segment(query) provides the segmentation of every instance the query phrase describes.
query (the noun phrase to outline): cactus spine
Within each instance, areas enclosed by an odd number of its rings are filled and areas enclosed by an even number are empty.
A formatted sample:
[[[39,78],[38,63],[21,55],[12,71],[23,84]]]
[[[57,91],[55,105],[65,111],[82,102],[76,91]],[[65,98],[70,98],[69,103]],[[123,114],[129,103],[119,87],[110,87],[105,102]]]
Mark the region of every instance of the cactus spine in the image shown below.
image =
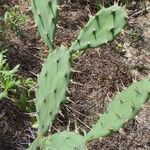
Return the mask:
[[[32,150],[42,149],[47,150],[85,150],[87,142],[97,138],[106,136],[114,131],[118,131],[128,120],[133,119],[140,109],[143,103],[147,101],[150,95],[150,80],[146,79],[136,83],[134,83],[128,88],[117,95],[108,107],[107,112],[105,112],[90,132],[83,136],[74,132],[65,131],[51,135],[48,135],[49,128],[51,128],[53,122],[60,108],[60,104],[66,100],[66,90],[69,83],[71,70],[71,61],[72,54],[79,50],[85,50],[88,48],[94,48],[100,45],[112,40],[122,29],[126,23],[126,14],[124,10],[120,7],[116,5],[109,8],[102,8],[95,16],[91,17],[88,23],[82,30],[77,38],[73,43],[70,48],[55,48],[53,43],[56,26],[56,22],[58,15],[58,0],[44,0],[46,1],[38,0],[32,0],[32,9],[35,20],[38,26],[39,31],[44,41],[53,52],[49,54],[49,55],[43,66],[42,70],[38,78],[37,90],[36,95],[36,101],[35,103],[37,112],[38,136],[35,140],[31,145],[29,149]]]

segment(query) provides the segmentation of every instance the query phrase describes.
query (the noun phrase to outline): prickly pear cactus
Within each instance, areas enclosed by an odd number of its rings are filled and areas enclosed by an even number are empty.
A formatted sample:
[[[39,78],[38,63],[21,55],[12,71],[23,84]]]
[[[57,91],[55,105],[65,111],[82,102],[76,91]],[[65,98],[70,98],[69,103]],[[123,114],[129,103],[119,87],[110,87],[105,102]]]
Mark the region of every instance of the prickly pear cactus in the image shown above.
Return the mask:
[[[66,101],[66,92],[70,79],[71,65],[70,61],[71,55],[78,50],[81,50],[89,48],[94,48],[100,45],[112,40],[122,30],[126,23],[126,14],[124,10],[120,7],[116,5],[109,8],[102,8],[95,16],[91,17],[87,24],[80,33],[75,41],[69,49],[63,48],[63,47],[55,49],[53,43],[56,24],[58,13],[58,0],[32,0],[32,9],[36,23],[37,23],[39,31],[44,41],[50,49],[54,50],[48,57],[44,64],[41,72],[38,78],[36,97],[36,102],[35,102],[37,114],[38,136],[36,140],[30,145],[30,150],[44,149],[45,150],[86,150],[86,142],[90,141],[97,138],[106,136],[110,134],[114,131],[118,131],[128,120],[133,119],[141,108],[144,103],[150,98],[150,79],[146,79],[136,83],[133,83],[131,86],[115,96],[114,100],[110,103],[107,110],[101,117],[94,127],[91,130],[91,131],[84,136],[82,136],[74,132],[66,131],[47,136],[48,131],[52,124],[58,112],[59,112],[61,103]]]
[[[126,23],[126,12],[120,7],[116,5],[108,8],[103,8],[95,15],[91,17],[89,21],[81,31],[79,35],[75,41],[71,46],[69,49],[70,52],[73,53],[77,51],[77,50],[81,50],[89,48],[93,48],[97,47],[102,44],[108,43],[109,41],[113,40],[116,35],[121,32]]]
[[[139,111],[144,103],[148,101],[150,98],[150,79],[145,79],[141,81],[133,83],[131,86],[124,90],[120,93],[115,96],[114,100],[111,101],[109,105],[106,112],[101,116],[99,120],[96,124],[86,136],[86,140],[89,141],[97,138],[106,136],[110,134],[114,131],[118,131],[123,125],[131,119],[135,118],[136,115]]]
[[[49,54],[48,58],[44,64],[41,73],[38,78],[37,88],[36,97],[36,103],[37,119],[39,134],[42,135],[47,132],[49,128],[52,124],[52,122],[55,118],[56,114],[58,113],[60,108],[60,104],[65,101],[66,97],[66,89],[67,89],[70,78],[70,69],[71,71],[70,62],[70,54],[63,48],[59,48]]]
[[[30,150],[35,150],[39,149],[48,150],[86,150],[86,147],[84,137],[74,132],[65,131],[63,132],[57,133],[51,136],[38,138],[35,140],[30,148]]]
[[[54,50],[54,47],[53,42],[56,29],[57,20],[58,16],[59,2],[59,0],[32,0],[32,6],[31,4],[33,15],[34,15],[34,19],[38,27],[39,32],[45,43],[50,49],[50,50]]]

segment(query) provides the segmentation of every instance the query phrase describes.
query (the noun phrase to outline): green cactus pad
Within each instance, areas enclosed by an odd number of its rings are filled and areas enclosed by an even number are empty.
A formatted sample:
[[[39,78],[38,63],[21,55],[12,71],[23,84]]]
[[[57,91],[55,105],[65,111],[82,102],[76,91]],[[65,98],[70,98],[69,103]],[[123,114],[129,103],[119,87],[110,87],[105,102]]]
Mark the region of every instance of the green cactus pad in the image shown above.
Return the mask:
[[[86,147],[84,137],[74,132],[65,131],[63,132],[57,133],[53,135],[52,136],[39,138],[34,141],[30,148],[30,150],[37,150],[39,147],[39,149],[48,150],[86,150]]]
[[[73,53],[77,51],[78,50],[82,50],[88,48],[95,48],[102,44],[104,44],[108,42],[109,41],[113,40],[113,39],[117,34],[121,32],[126,23],[126,12],[120,7],[116,5],[113,6],[108,8],[102,8],[96,15],[91,17],[89,21],[81,31],[79,35],[75,41],[71,46],[69,49],[70,52]]]
[[[133,83],[131,86],[124,90],[120,93],[118,93],[109,105],[106,112],[104,113],[96,124],[86,136],[86,141],[89,141],[97,138],[106,136],[110,134],[114,131],[118,131],[128,120],[135,118],[136,115],[139,111],[144,103],[148,101],[150,97],[150,79],[144,79],[144,80],[137,82]]]
[[[59,111],[60,104],[65,101],[66,97],[66,90],[68,86],[68,84],[70,80],[70,73],[71,69],[70,64],[70,55],[68,51],[67,51],[63,48],[59,48],[54,51],[50,54],[49,54],[48,58],[44,64],[41,73],[38,78],[37,89],[36,96],[36,100],[37,118],[39,133],[42,134],[46,133],[46,132],[52,124],[52,122],[55,118],[56,115]]]
[[[47,44],[50,49],[53,50],[54,48],[53,42],[54,38],[55,30],[56,30],[56,26],[58,15],[58,6],[59,0],[32,0],[32,6],[31,4],[33,14],[34,16],[35,21],[38,27],[39,32],[45,43],[46,44]]]

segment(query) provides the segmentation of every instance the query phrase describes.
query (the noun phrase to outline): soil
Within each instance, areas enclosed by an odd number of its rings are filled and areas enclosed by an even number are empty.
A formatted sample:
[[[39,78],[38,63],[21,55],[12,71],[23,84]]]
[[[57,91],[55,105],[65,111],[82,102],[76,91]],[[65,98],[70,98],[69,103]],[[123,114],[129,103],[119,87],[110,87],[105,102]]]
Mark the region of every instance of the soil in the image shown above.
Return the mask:
[[[110,100],[115,94],[131,84],[134,80],[138,80],[146,76],[150,76],[150,22],[149,24],[150,16],[150,12],[145,13],[145,4],[142,2],[135,2],[132,6],[128,8],[129,18],[129,22],[123,33],[118,36],[113,42],[95,49],[90,49],[84,54],[80,58],[76,58],[73,63],[73,69],[79,71],[72,74],[72,78],[77,84],[70,84],[68,96],[70,97],[70,101],[65,104],[61,111],[63,115],[59,114],[53,126],[53,133],[67,129],[71,130],[75,130],[81,133],[88,132],[99,117],[101,113],[105,111]],[[20,30],[23,34],[17,38],[10,30],[5,32],[5,37],[4,41],[8,44],[8,50],[7,57],[10,67],[14,67],[16,64],[20,64],[20,74],[26,77],[35,77],[36,74],[40,72],[43,59],[43,57],[47,56],[47,49],[41,41],[34,26],[32,15],[27,2],[21,0],[15,2],[20,6],[22,12],[32,17],[30,19]],[[150,150],[150,103],[147,103],[143,108],[136,119],[136,120],[131,121],[124,127],[122,132],[114,134],[99,141],[99,140],[93,142],[88,145],[89,150]],[[58,30],[56,34],[55,44],[69,46],[84,25],[88,20],[88,14],[95,14],[96,12],[94,1],[82,0],[65,0],[61,2],[61,10]],[[24,117],[24,112],[20,112],[18,108],[14,107],[11,107],[13,115],[16,119],[12,119],[12,123],[20,122],[21,125],[11,126],[9,122],[10,115],[6,115],[8,119],[5,121],[12,130],[8,132],[3,132],[2,137],[10,138],[8,134],[10,132],[11,136],[21,131],[25,132],[30,126],[28,118]],[[5,147],[9,145],[3,141],[0,137],[0,143],[4,143],[0,146],[7,150],[14,150],[18,147],[10,142],[11,147]],[[21,143],[31,143],[30,138],[26,141],[20,140],[17,144],[19,143],[19,149],[26,149],[26,146]],[[14,115],[17,114],[15,110],[19,111],[24,121],[20,121],[19,117]],[[11,103],[6,100],[0,104],[4,111],[7,107],[3,108],[4,103]],[[150,5],[147,1],[146,5],[148,9]],[[28,126],[24,125],[26,121],[28,121]],[[34,135],[31,131],[28,135]],[[23,134],[23,137],[27,137],[27,134]],[[10,113],[8,108],[7,110],[8,114]],[[17,138],[22,136],[18,134]],[[10,139],[14,142],[13,138]],[[8,3],[12,5],[14,3]],[[0,12],[2,9],[0,6]]]
[[[28,120],[29,120],[29,116],[22,112],[14,103],[7,99],[2,100],[4,101],[0,101],[0,149],[3,150],[12,150],[17,148],[18,149],[27,147],[30,142],[31,136],[29,135],[32,135],[31,125]]]

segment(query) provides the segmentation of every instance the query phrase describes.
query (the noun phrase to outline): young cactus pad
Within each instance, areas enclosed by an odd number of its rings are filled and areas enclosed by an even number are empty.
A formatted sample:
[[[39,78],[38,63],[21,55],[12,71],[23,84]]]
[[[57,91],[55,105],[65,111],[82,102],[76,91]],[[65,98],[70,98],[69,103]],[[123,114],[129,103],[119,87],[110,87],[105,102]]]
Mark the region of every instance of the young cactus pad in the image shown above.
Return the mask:
[[[44,41],[48,46],[51,50],[54,50],[54,47],[53,42],[56,28],[57,18],[58,18],[59,0],[32,0],[32,6],[31,4],[33,15],[34,15],[35,23],[37,24],[39,32]]]
[[[69,49],[70,52],[73,53],[77,51],[78,50],[82,50],[88,48],[95,48],[102,44],[106,43],[109,41],[113,40],[113,39],[117,34],[121,32],[126,23],[126,12],[120,7],[116,5],[113,6],[108,8],[102,8],[96,15],[91,17],[89,21],[81,31],[79,35],[75,41]]]
[[[42,135],[46,133],[49,128],[52,124],[52,122],[59,111],[60,103],[66,100],[66,90],[68,86],[68,84],[70,80],[70,69],[71,71],[70,64],[70,55],[68,51],[67,51],[63,48],[59,48],[49,54],[48,58],[44,64],[41,73],[38,78],[37,88],[36,97],[36,101],[37,119],[39,134]]]
[[[109,105],[106,112],[104,113],[96,124],[86,136],[86,141],[88,141],[102,137],[106,136],[113,132],[113,131],[117,131],[129,120],[135,118],[136,115],[139,111],[144,103],[148,101],[150,97],[150,79],[145,79],[141,81],[133,83],[131,86],[124,90],[120,93],[115,96],[114,100],[111,101]]]
[[[51,136],[46,137],[38,138],[34,141],[29,150],[35,150],[39,149],[48,150],[86,150],[86,147],[84,137],[74,132],[65,131],[63,132],[62,132],[54,134]]]

